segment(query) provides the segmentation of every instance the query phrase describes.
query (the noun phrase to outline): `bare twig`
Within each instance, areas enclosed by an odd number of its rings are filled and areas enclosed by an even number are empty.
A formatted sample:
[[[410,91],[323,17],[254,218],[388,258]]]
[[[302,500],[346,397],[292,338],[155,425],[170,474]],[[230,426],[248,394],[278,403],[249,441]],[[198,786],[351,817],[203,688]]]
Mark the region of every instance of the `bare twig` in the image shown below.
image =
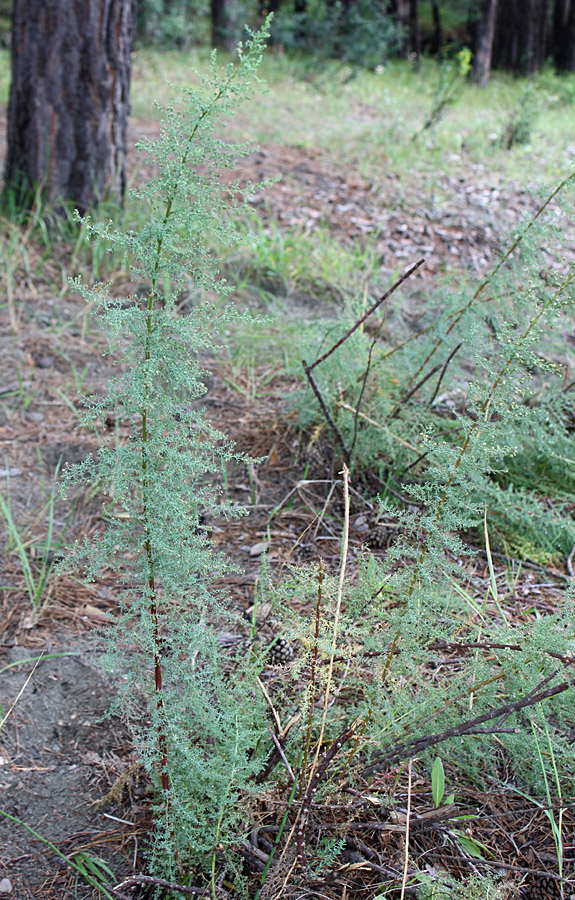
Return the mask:
[[[309,751],[311,740],[315,700],[316,680],[316,673],[318,662],[318,644],[319,640],[321,612],[323,593],[323,582],[324,576],[322,559],[320,558],[319,564],[318,581],[318,588],[315,615],[315,627],[313,653],[311,664],[311,673],[309,685],[309,691],[310,695],[307,726],[306,733],[305,748],[303,758],[302,771],[305,771],[307,767]]]
[[[425,261],[423,257],[414,264],[393,284],[391,288],[382,295],[354,324],[343,337],[339,339],[336,343],[309,367],[311,370],[324,361],[350,337],[369,317],[384,302],[418,269],[422,266]]]
[[[365,372],[363,377],[362,384],[356,406],[356,409],[354,417],[354,427],[353,436],[349,453],[350,453],[350,459],[353,454],[357,440],[358,428],[358,422],[360,413],[360,409],[362,404],[371,367],[372,354],[377,340],[374,338],[370,345],[368,355],[368,360]]]
[[[453,737],[475,734],[479,726],[486,722],[503,717],[507,717],[512,713],[531,706],[564,692],[573,686],[575,682],[571,679],[546,690],[536,689],[537,693],[531,692],[528,696],[521,699],[504,705],[444,731],[440,733],[432,734],[403,743],[397,743],[381,754],[368,766],[361,771],[363,776],[371,774],[382,767],[388,767],[400,761],[419,754],[430,747],[435,746]],[[542,684],[548,682],[547,677]]]
[[[206,888],[201,888],[189,887],[157,877],[141,875],[136,875],[128,878],[111,889],[115,892],[119,891],[132,885],[139,884],[151,885],[168,889],[174,891],[178,891],[189,896],[201,895],[205,893]]]
[[[332,760],[344,744],[354,732],[359,720],[347,727],[324,755],[322,761],[318,766],[318,760],[323,740],[329,706],[329,699],[332,681],[334,660],[336,653],[347,561],[349,538],[349,471],[345,464],[343,469],[344,499],[344,524],[342,544],[340,574],[334,617],[330,658],[326,682],[322,720],[317,745],[316,753],[312,763],[308,786],[302,802],[297,835],[297,851],[299,866],[305,865],[305,825],[309,811],[322,776]]]
[[[274,744],[279,755],[283,761],[292,783],[295,783],[295,776],[289,762],[286,757],[282,746],[280,742],[274,733],[272,729],[268,728]]]
[[[399,413],[401,409],[408,401],[436,372],[440,370],[441,366],[437,365],[419,380],[415,386],[414,386],[400,398],[386,421],[391,422]]]
[[[346,465],[350,464],[350,455],[342,436],[326,404],[322,394],[311,372],[312,367],[308,366],[305,360],[302,360],[302,365],[311,387],[317,398],[323,413],[329,425],[333,432],[337,442],[342,451]]]
[[[310,365],[303,359],[302,364],[310,385],[318,400],[321,409],[342,451],[345,463],[349,466],[357,438],[358,426],[358,420],[371,364],[371,359],[376,340],[374,339],[369,350],[369,357],[361,388],[354,419],[354,429],[351,447],[348,451],[341,434],[329,410],[317,383],[312,374],[312,370],[318,365],[324,361],[348,339],[375,311],[381,304],[388,300],[391,295],[424,263],[424,259],[420,259],[417,263],[413,264],[354,324],[336,343]]]
[[[444,377],[448,367],[451,361],[462,345],[463,342],[460,342],[451,352],[447,358],[444,364],[439,377],[437,383],[435,390],[431,399],[429,402],[429,406],[432,406],[438,393]]]
[[[310,781],[302,803],[297,833],[297,857],[299,866],[305,866],[306,862],[305,849],[305,828],[309,814],[315,795],[323,777],[326,773],[330,764],[342,748],[353,735],[361,721],[359,717],[351,726],[347,727],[324,753],[321,761]]]
[[[418,455],[414,461],[405,467],[399,475],[398,478],[401,479],[406,475],[406,473],[416,466],[416,465],[428,456],[429,451],[424,451]]]
[[[471,643],[439,640],[428,646],[430,650],[444,650],[473,651],[478,649],[489,650],[496,650],[494,649],[507,650],[505,649],[521,652],[525,650],[520,644],[487,642],[479,643]],[[575,664],[575,657],[569,656],[565,656],[553,651],[544,649],[538,651],[558,660],[565,665]]]
[[[547,198],[527,225],[523,232],[519,234],[511,246],[501,258],[496,266],[479,285],[470,299],[457,313],[445,333],[436,342],[412,377],[412,382],[419,376],[440,346],[460,321],[463,316],[473,305],[498,272],[502,268],[548,206],[567,184],[575,178],[575,170],[561,182]],[[398,347],[389,353],[396,351]]]

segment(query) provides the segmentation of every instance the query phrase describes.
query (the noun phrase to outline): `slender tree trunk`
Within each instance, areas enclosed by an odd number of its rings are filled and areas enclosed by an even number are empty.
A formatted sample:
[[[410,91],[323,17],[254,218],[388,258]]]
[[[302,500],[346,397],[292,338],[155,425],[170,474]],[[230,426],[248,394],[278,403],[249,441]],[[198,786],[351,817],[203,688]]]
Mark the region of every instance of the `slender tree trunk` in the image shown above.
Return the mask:
[[[393,11],[393,15],[396,23],[401,29],[401,38],[398,51],[399,58],[407,59],[409,53],[409,20],[410,0],[395,0]]]
[[[308,28],[307,19],[307,9],[308,5],[307,0],[295,0],[294,7],[294,11],[296,18],[296,27],[294,36],[298,44],[305,42]]]
[[[6,189],[15,191],[20,205],[31,205],[36,190],[40,189],[58,213],[64,203],[72,203],[83,213],[109,190],[122,197],[125,189],[126,134],[129,111],[130,59],[135,26],[135,0],[55,0],[40,3],[36,0],[15,0],[13,13],[12,76],[8,115],[8,147],[5,172]]]
[[[552,45],[551,50],[557,71],[575,72],[575,0],[555,0],[552,35]]]
[[[479,11],[480,15],[478,20],[475,24],[475,41],[473,67],[473,74],[475,82],[482,87],[487,85],[491,67],[492,53],[495,30],[498,0],[482,0]]]
[[[440,56],[442,51],[443,39],[440,10],[438,0],[432,0],[432,14],[434,29],[430,48],[432,54]]]
[[[211,12],[211,41],[214,48],[221,49],[232,53],[236,50],[238,41],[237,34],[237,24],[238,0],[211,0],[210,6]]]
[[[409,16],[410,32],[410,42],[411,54],[418,70],[421,68],[421,46],[419,22],[418,9],[418,0],[410,0]]]

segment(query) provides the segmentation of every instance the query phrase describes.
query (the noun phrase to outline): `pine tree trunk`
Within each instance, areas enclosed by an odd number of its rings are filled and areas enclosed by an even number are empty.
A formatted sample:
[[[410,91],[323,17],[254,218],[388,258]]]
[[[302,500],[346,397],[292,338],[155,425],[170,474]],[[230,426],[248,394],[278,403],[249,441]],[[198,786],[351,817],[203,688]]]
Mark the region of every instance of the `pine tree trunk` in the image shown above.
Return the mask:
[[[14,0],[12,48],[12,78],[8,115],[8,146],[5,174],[6,189],[13,190],[20,205],[29,206],[39,188],[57,212],[64,204],[72,204],[83,213],[110,191],[122,198],[125,188],[126,133],[129,111],[130,59],[135,27],[135,0],[56,0],[40,3],[35,0]]]
[[[551,50],[557,71],[575,72],[575,0],[556,0],[554,10],[552,40]]]
[[[495,29],[498,0],[482,0],[479,10],[480,14],[475,26],[475,42],[473,66],[474,81],[481,86],[486,86],[488,81],[491,67],[492,52]]]

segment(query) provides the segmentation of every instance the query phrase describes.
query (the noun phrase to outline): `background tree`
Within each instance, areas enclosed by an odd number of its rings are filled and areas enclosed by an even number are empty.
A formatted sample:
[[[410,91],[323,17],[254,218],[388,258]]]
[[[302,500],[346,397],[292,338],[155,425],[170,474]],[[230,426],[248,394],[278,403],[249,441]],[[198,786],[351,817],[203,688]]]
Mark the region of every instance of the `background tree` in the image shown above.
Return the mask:
[[[237,0],[210,0],[211,20],[211,37],[212,47],[233,53],[237,46],[238,38],[237,34],[238,24],[237,19],[238,5]]]
[[[410,43],[411,54],[418,68],[420,67],[421,49],[421,42],[419,17],[418,0],[410,0],[409,9]]]
[[[136,39],[159,48],[170,47],[186,50],[194,43],[207,42],[209,30],[204,7],[200,7],[194,0],[137,0]]]
[[[391,7],[391,13],[395,22],[400,30],[400,38],[398,42],[398,55],[402,58],[406,58],[412,54],[418,63],[421,49],[420,42],[420,34],[418,8],[418,0],[393,0]]]
[[[491,67],[492,54],[498,4],[498,0],[481,0],[479,5],[478,16],[473,25],[474,38],[473,45],[474,52],[473,63],[473,77],[478,85],[483,86],[487,84]]]
[[[552,39],[552,49],[554,62],[558,71],[575,71],[575,0],[556,0],[554,9]]]
[[[129,110],[130,60],[135,24],[135,0],[53,0],[39,5],[36,0],[15,0],[13,9],[12,74],[8,115],[7,154],[5,175],[6,189],[14,191],[20,205],[29,205],[39,187],[56,210],[69,202],[83,212],[111,191],[122,198],[125,186],[126,133]]]
[[[443,41],[443,34],[441,22],[441,17],[440,6],[438,0],[432,0],[431,8],[433,23],[433,34],[431,39],[430,48],[432,55],[440,55],[442,51]]]
[[[392,7],[392,14],[396,23],[399,27],[401,31],[401,35],[398,44],[398,55],[402,58],[407,58],[409,51],[409,0],[394,0]]]
[[[526,75],[532,74],[541,68],[545,59],[550,7],[548,0],[506,0],[498,5],[498,9],[493,48],[493,62],[495,66],[511,70],[517,74]]]

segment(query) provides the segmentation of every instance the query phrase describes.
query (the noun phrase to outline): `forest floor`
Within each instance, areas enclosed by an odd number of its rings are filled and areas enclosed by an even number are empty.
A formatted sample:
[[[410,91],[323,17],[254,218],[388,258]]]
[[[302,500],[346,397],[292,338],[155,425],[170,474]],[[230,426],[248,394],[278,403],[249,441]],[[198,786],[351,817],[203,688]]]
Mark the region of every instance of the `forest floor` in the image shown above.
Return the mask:
[[[34,608],[16,548],[4,532],[0,624],[0,715],[9,714],[0,736],[0,809],[33,827],[35,835],[7,817],[0,818],[0,895],[20,900],[94,900],[104,895],[75,874],[55,851],[81,862],[81,853],[107,861],[117,882],[145,870],[144,854],[151,813],[147,784],[122,721],[106,715],[120,675],[105,668],[98,633],[118,613],[112,578],[85,587],[72,577],[50,577]],[[439,174],[432,185],[416,171],[368,178],[363,170],[325,150],[269,141],[245,160],[235,177],[256,182],[281,172],[283,178],[252,202],[263,228],[292,229],[307,235],[326,232],[344,246],[356,247],[369,238],[383,284],[408,264],[424,256],[427,262],[411,283],[405,301],[417,303],[436,273],[466,268],[480,276],[493,264],[504,234],[537,205],[528,185],[495,175],[488,165],[455,161],[455,171]],[[104,339],[86,315],[82,300],[67,287],[61,274],[70,270],[71,246],[59,244],[49,259],[42,257],[31,239],[27,248],[28,268],[18,264],[5,279],[17,314],[12,322],[6,304],[0,310],[2,381],[0,392],[0,491],[8,498],[36,580],[44,562],[42,548],[47,526],[47,506],[58,466],[79,461],[98,448],[98,434],[77,431],[77,390],[102,391],[113,369]],[[206,362],[212,373],[205,402],[211,420],[235,441],[239,450],[266,459],[256,468],[239,469],[229,480],[229,495],[250,510],[247,519],[213,523],[213,540],[239,563],[243,573],[225,580],[237,607],[249,615],[264,548],[274,577],[289,563],[323,559],[328,570],[336,570],[340,554],[342,497],[336,453],[327,445],[319,449],[297,428],[289,400],[295,379],[269,362],[259,362],[257,350],[247,361],[233,355]],[[551,826],[544,809],[504,787],[500,771],[496,789],[482,790],[445,764],[449,791],[457,794],[450,810],[433,808],[429,772],[416,762],[409,787],[405,770],[395,769],[370,789],[384,791],[396,779],[393,814],[379,830],[369,829],[369,810],[358,811],[352,836],[330,878],[300,887],[300,897],[374,898],[403,871],[407,793],[414,820],[410,858],[428,871],[482,877],[488,870],[523,888],[523,897],[547,899],[575,897],[575,811],[563,811],[565,878],[561,889]],[[563,564],[549,568],[525,563],[515,574],[507,608],[521,616],[525,604],[542,612],[558,607],[571,574]],[[364,547],[383,556],[389,536],[378,523],[375,484],[366,479],[352,496],[350,569]],[[302,328],[338,302],[315,295],[313,285],[287,272],[277,330],[284,328],[286,316]],[[71,514],[65,542],[101,528],[100,497],[86,494],[73,509],[56,496],[54,523],[59,532]],[[466,853],[448,835],[453,815],[473,815],[472,834],[487,849],[483,859]],[[469,564],[468,580],[480,589],[490,578],[486,559],[480,555]],[[138,118],[131,125],[131,140],[157,133],[152,121]],[[121,298],[132,290],[127,274],[115,272],[111,292]],[[129,169],[135,182],[147,174],[130,150]],[[111,420],[108,429],[122,439],[124,426]],[[279,288],[272,278],[265,295]],[[149,896],[140,888],[129,897]]]

